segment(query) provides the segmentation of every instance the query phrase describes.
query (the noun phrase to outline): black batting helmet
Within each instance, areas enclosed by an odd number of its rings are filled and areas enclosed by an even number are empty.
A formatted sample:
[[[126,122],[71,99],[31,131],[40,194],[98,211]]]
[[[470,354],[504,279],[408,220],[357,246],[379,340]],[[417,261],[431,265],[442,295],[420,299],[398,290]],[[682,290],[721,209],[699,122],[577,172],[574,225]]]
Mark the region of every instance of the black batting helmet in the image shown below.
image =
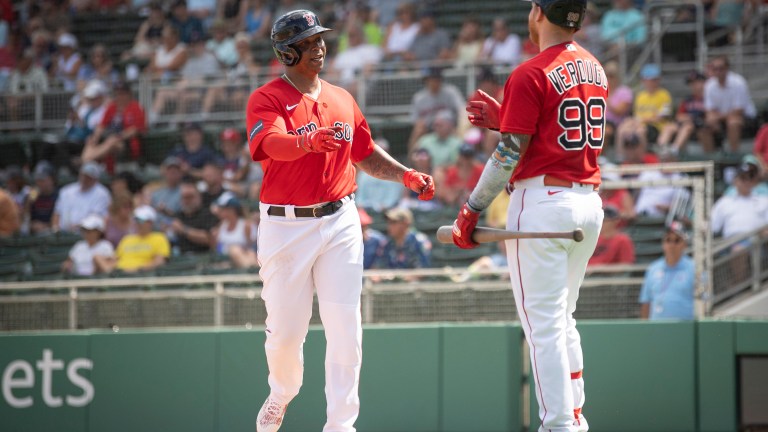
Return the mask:
[[[587,0],[525,0],[532,1],[540,7],[549,21],[556,25],[567,28],[579,29],[585,16],[587,5]]]
[[[273,49],[280,63],[287,66],[292,66],[298,63],[302,54],[291,45],[300,41],[316,34],[333,30],[322,26],[317,16],[314,12],[307,10],[294,10],[283,15],[277,19],[273,25],[271,33],[271,38]]]

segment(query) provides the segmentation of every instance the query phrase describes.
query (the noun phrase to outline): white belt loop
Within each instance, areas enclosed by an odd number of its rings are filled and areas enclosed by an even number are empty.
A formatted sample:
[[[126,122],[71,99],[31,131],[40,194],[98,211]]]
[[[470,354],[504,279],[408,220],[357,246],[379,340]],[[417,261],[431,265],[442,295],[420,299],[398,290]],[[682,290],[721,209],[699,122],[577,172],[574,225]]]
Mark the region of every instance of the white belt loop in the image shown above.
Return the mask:
[[[295,212],[294,210],[296,206],[292,205],[286,205],[284,206],[283,206],[285,210],[285,218],[289,220],[294,220],[296,219]]]

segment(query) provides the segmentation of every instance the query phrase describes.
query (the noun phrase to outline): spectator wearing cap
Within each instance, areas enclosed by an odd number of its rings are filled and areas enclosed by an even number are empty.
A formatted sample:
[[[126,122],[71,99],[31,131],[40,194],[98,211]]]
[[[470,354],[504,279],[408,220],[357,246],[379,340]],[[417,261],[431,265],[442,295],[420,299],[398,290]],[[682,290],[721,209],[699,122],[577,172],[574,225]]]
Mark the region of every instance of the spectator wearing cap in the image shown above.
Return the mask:
[[[163,28],[162,33],[162,43],[151,58],[150,62],[145,69],[151,76],[165,84],[178,76],[179,72],[184,65],[187,59],[187,47],[185,43],[181,42],[179,35],[179,30],[176,26],[168,25]]]
[[[386,32],[384,44],[384,61],[397,62],[403,60],[404,53],[408,51],[416,38],[419,31],[420,25],[417,19],[416,10],[414,4],[407,2],[403,2],[397,7],[395,20],[388,25]]]
[[[706,122],[715,134],[725,134],[730,152],[736,153],[740,152],[741,140],[745,127],[754,122],[756,115],[756,108],[750,96],[750,90],[744,77],[734,72],[729,70],[729,60],[725,55],[711,59],[709,66],[711,76],[704,85],[704,103],[706,111]]]
[[[637,138],[642,148],[646,149],[650,148],[649,143],[656,144],[661,136],[668,137],[676,131],[676,125],[670,121],[672,117],[672,98],[669,92],[660,86],[661,70],[658,64],[646,64],[641,70],[640,76],[642,80],[643,88],[637,95],[634,101],[633,116],[626,119],[620,124],[617,134],[616,157],[619,161],[623,161],[624,156],[623,151],[624,144],[627,140]]]
[[[225,192],[215,202],[217,209],[216,215],[219,219],[219,224],[211,230],[211,236],[215,244],[215,249],[218,254],[228,256],[236,268],[253,268],[259,266],[256,251],[256,235],[257,229],[245,215],[241,204],[238,198],[230,192]]]
[[[437,198],[444,204],[450,206],[459,206],[468,199],[469,195],[477,184],[484,168],[484,166],[477,158],[476,152],[474,147],[467,145],[463,145],[459,151],[459,155],[455,163],[444,168],[442,175],[438,175],[441,181],[436,180],[437,188]]]
[[[142,107],[134,97],[130,85],[123,81],[114,86],[114,100],[107,105],[101,122],[96,128],[93,134],[87,138],[81,157],[82,161],[103,161],[107,167],[108,173],[113,173],[116,159],[123,155],[126,160],[138,161],[142,154],[141,137],[146,131],[146,118]]]
[[[690,93],[679,105],[676,116],[677,126],[676,134],[671,134],[667,137],[660,137],[659,142],[660,145],[666,145],[671,139],[671,148],[673,152],[678,153],[683,150],[690,138],[694,133],[704,152],[708,153],[712,153],[715,149],[714,137],[711,130],[706,123],[706,111],[704,101],[704,85],[706,81],[706,77],[701,72],[693,70],[687,75],[685,81],[689,88]]]
[[[647,268],[639,297],[640,309],[640,318],[653,320],[666,319],[689,320],[694,319],[693,304],[695,289],[695,266],[693,260],[685,254],[689,237],[680,221],[674,221],[666,230],[662,241],[663,257],[652,262]]]
[[[193,177],[198,178],[202,177],[202,169],[206,161],[214,159],[217,155],[212,149],[205,145],[204,141],[205,137],[203,129],[199,123],[192,122],[184,125],[182,131],[182,143],[175,148],[170,152],[169,156],[174,156],[182,161],[182,169],[184,173]]]
[[[77,50],[78,45],[77,40],[71,33],[61,33],[57,40],[58,52],[55,70],[55,76],[66,91],[75,91],[77,88],[77,77],[83,62],[81,55]]]
[[[475,65],[481,57],[482,50],[484,42],[480,20],[473,16],[468,16],[463,21],[452,50],[451,55],[454,61],[454,66],[458,68],[463,68]]]
[[[82,97],[70,114],[65,126],[66,127],[65,134],[68,142],[74,144],[74,148],[85,144],[88,139],[103,121],[107,106],[106,101],[108,90],[105,84],[99,80],[91,80],[80,93]]]
[[[415,148],[422,148],[428,150],[431,156],[434,166],[439,169],[450,165],[456,162],[461,146],[465,143],[462,139],[456,132],[456,122],[453,113],[449,110],[441,110],[435,116],[432,127],[432,132],[427,133],[418,138],[415,144]]]
[[[737,195],[725,195],[721,197],[714,203],[711,214],[711,228],[713,233],[721,235],[726,238],[756,230],[768,224],[768,197],[751,193],[759,181],[759,168],[754,164],[745,161],[738,168],[733,184],[737,191]]]
[[[177,29],[180,40],[184,43],[189,43],[195,35],[201,36],[205,33],[202,21],[198,17],[191,14],[187,4],[186,0],[177,0],[172,4],[171,11],[171,24]]]
[[[437,67],[430,67],[423,71],[424,88],[420,90],[413,95],[411,107],[411,119],[413,127],[409,140],[409,149],[414,148],[416,140],[426,133],[430,132],[433,127],[433,122],[438,112],[445,110],[450,111],[457,120],[460,113],[464,113],[465,99],[457,87],[452,84],[444,82],[442,69]]]
[[[49,164],[41,162],[35,167],[33,175],[35,186],[31,191],[28,209],[29,219],[29,230],[31,234],[44,234],[51,231],[51,226],[54,210],[59,194],[54,177],[53,167]]]
[[[409,209],[401,208],[394,208],[385,213],[387,224],[387,241],[380,253],[375,259],[373,268],[390,269],[405,269],[428,268],[431,263],[431,242],[425,234],[412,229],[413,215]]]
[[[161,223],[170,223],[170,217],[176,214],[181,208],[180,185],[183,177],[182,166],[182,162],[178,157],[172,156],[168,156],[163,162],[161,166],[161,170],[163,178],[163,183],[150,194],[150,205],[160,212],[159,218]]]
[[[105,223],[102,217],[98,215],[89,215],[81,221],[79,227],[83,239],[76,242],[70,250],[67,258],[62,264],[62,272],[69,273],[80,276],[91,276],[98,273],[109,273],[103,268],[98,264],[105,262],[95,257],[102,257],[108,260],[114,259],[115,253],[113,245],[104,238]]]
[[[20,220],[19,210],[12,198],[5,189],[0,188],[0,236],[10,236],[18,232],[21,225]]]
[[[406,51],[402,55],[403,60],[425,62],[447,60],[451,58],[451,52],[452,44],[451,39],[447,31],[437,26],[436,21],[436,12],[428,7],[424,7],[418,14],[419,29],[417,34]]]
[[[617,207],[610,205],[604,207],[604,218],[602,228],[600,232],[595,250],[588,262],[588,266],[610,264],[631,264],[635,262],[635,250],[634,243],[630,237],[620,229],[621,217]]]
[[[210,251],[211,241],[211,229],[217,224],[217,219],[211,212],[209,207],[203,206],[201,194],[196,185],[195,181],[189,178],[185,178],[180,185],[181,209],[175,216],[169,227],[175,238],[175,243],[180,253],[204,253]]]
[[[495,18],[492,23],[491,35],[484,42],[481,55],[482,59],[495,64],[514,66],[521,62],[521,41],[519,36],[510,32],[507,22],[504,18]]]
[[[63,231],[76,232],[81,221],[90,214],[105,216],[111,200],[109,190],[99,182],[102,171],[99,165],[92,161],[83,165],[80,170],[78,181],[65,186],[60,191],[59,198],[56,202],[52,219],[52,230],[57,231]]]
[[[97,79],[107,84],[111,87],[118,83],[120,78],[119,73],[115,68],[109,56],[109,53],[105,45],[101,43],[97,43],[89,50],[87,62],[83,64],[78,73],[77,78],[77,90],[81,90],[92,80]]]
[[[387,241],[386,236],[382,233],[370,227],[373,222],[372,218],[363,207],[358,207],[358,212],[360,219],[363,238],[363,267],[365,270],[373,268],[377,256],[381,256],[383,252],[383,248]]]
[[[746,169],[741,165],[746,164],[750,164],[749,171],[757,171],[757,184],[752,188],[751,195],[768,196],[768,184],[764,180],[765,177],[764,170],[759,160],[756,155],[748,154],[743,157],[739,167],[730,167],[725,169],[724,176],[727,179],[731,179],[730,184],[723,193],[723,195],[727,195],[734,196],[738,195],[738,189],[733,183],[732,179],[740,170],[742,171]],[[730,176],[732,172],[734,175]]]
[[[206,161],[202,171],[202,183],[198,186],[201,190],[202,203],[204,207],[209,207],[225,192],[224,181],[224,170],[222,162],[220,158],[217,157]]]
[[[95,258],[97,265],[109,272],[115,269],[130,273],[150,271],[164,264],[170,256],[170,245],[165,233],[154,231],[154,224],[157,219],[157,213],[152,207],[144,205],[135,209],[133,214],[137,227],[136,233],[126,235],[120,242],[116,250],[116,258]]]

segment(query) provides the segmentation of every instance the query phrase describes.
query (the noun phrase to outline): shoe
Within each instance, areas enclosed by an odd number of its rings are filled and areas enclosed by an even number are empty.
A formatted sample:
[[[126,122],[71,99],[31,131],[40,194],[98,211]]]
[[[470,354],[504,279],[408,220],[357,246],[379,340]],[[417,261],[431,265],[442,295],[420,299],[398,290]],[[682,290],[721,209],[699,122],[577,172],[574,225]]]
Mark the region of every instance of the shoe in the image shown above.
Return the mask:
[[[277,432],[281,425],[287,406],[281,404],[270,397],[268,397],[261,408],[258,414],[256,424],[256,432]]]

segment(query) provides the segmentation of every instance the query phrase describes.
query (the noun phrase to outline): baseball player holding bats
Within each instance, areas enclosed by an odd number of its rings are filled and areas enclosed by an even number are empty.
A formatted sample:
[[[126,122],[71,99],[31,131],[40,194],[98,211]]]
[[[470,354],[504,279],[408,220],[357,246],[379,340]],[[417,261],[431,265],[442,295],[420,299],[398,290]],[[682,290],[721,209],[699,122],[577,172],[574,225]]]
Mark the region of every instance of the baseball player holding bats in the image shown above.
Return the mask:
[[[478,90],[468,103],[469,120],[475,125],[501,131],[502,140],[488,162],[478,184],[459,213],[453,227],[453,242],[462,249],[478,246],[472,238],[480,213],[509,182],[514,186],[508,209],[507,229],[526,232],[557,232],[583,230],[583,241],[559,238],[535,238],[507,240],[507,256],[516,306],[530,349],[532,373],[539,405],[540,432],[583,432],[589,429],[581,409],[584,403],[583,360],[579,336],[573,314],[588,260],[594,251],[603,218],[602,203],[597,191],[601,179],[597,161],[603,145],[603,132],[608,85],[602,66],[590,53],[573,41],[573,35],[580,28],[586,9],[586,0],[533,0],[528,19],[530,38],[540,49],[540,53],[514,70],[506,82],[502,104]]]
[[[312,312],[313,294],[316,290],[327,343],[325,366],[327,417],[323,432],[352,432],[359,410],[358,384],[362,355],[362,335],[360,302],[363,268],[363,246],[360,219],[354,203],[355,166],[376,178],[400,182],[426,200],[434,196],[434,184],[431,176],[404,167],[373,142],[369,127],[352,96],[346,91],[318,78],[325,61],[326,47],[322,34],[331,30],[322,26],[315,13],[307,10],[296,10],[279,17],[273,25],[271,36],[273,49],[287,72],[253,92],[248,101],[246,114],[252,160],[262,162],[264,177],[260,197],[261,220],[258,234],[260,274],[264,284],[262,294],[267,309],[265,350],[268,364],[270,393],[257,416],[257,432],[276,432],[281,425],[288,404],[298,393],[302,383],[303,365],[302,349]]]

